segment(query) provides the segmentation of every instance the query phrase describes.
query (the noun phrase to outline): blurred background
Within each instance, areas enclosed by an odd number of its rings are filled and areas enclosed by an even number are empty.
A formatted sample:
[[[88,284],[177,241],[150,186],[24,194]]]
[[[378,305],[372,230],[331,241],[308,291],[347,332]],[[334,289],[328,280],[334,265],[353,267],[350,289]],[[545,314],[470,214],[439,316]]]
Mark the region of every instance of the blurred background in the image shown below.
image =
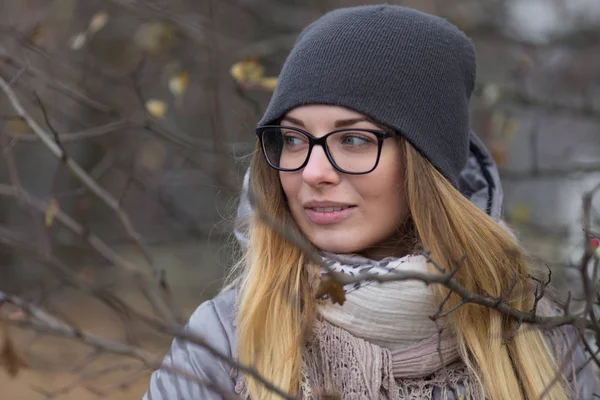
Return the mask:
[[[339,0],[4,0],[0,2],[0,76],[9,86],[0,96],[0,291],[18,296],[84,331],[163,355],[171,341],[136,318],[107,305],[98,294],[108,292],[142,311],[156,312],[140,276],[155,283],[184,319],[203,301],[215,295],[239,250],[231,232],[240,185],[254,141],[253,129],[269,99],[280,68],[300,29],[331,8],[378,2]],[[490,149],[501,170],[505,196],[505,217],[538,263],[553,268],[553,281],[561,295],[578,289],[578,274],[567,267],[580,258],[585,241],[600,235],[600,195],[591,203],[592,235],[583,235],[583,195],[600,182],[600,3],[596,0],[408,0],[389,3],[406,5],[447,18],[472,37],[478,52],[478,82],[472,105],[473,126]],[[1,399],[141,399],[147,384],[149,370],[137,360],[113,355],[75,341],[2,325],[2,340],[0,379]],[[33,131],[29,118],[38,123],[40,132]],[[17,310],[8,316],[19,319]]]

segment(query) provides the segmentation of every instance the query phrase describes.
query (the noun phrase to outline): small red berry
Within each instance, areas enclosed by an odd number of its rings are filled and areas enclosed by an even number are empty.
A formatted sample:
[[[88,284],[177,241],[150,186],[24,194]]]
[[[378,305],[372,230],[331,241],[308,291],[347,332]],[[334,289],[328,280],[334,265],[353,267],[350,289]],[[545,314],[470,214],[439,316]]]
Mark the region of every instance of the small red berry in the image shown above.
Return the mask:
[[[600,247],[600,238],[593,238],[590,240],[590,244],[593,249]]]

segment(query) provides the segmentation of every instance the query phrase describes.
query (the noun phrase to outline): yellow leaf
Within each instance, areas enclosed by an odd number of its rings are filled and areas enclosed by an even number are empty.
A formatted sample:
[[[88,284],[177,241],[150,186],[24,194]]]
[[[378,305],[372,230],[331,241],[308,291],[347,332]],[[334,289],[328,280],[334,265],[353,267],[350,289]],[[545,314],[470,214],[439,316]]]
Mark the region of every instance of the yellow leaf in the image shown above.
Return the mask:
[[[56,199],[52,198],[49,202],[48,207],[46,210],[45,217],[45,224],[48,228],[52,226],[54,219],[54,218],[56,214],[59,209],[59,205]]]
[[[5,129],[10,133],[16,135],[23,133],[29,132],[30,128],[25,119],[19,116],[17,116],[8,118],[5,124]]]
[[[87,41],[87,34],[84,32],[80,32],[73,36],[69,41],[69,47],[73,50],[78,50],[82,49],[85,45]]]
[[[261,65],[256,58],[248,58],[240,62],[234,64],[230,69],[230,73],[235,80],[239,83],[246,84],[250,84],[259,82],[263,78],[264,74],[264,66]]]
[[[152,52],[158,52],[167,50],[172,46],[175,38],[175,33],[173,29],[170,25],[160,22],[143,23],[138,29],[135,34],[134,40],[137,45],[143,49]]]
[[[149,113],[155,117],[159,118],[163,118],[166,114],[168,108],[167,104],[163,101],[155,99],[151,99],[146,102],[146,108]]]
[[[187,87],[189,80],[189,72],[185,71],[173,76],[169,80],[169,88],[173,95],[177,96],[181,96],[185,91]]]
[[[109,19],[109,15],[104,11],[101,11],[97,13],[91,18],[88,28],[88,32],[92,33],[92,34],[96,33],[102,29],[104,28],[104,27],[107,23]]]
[[[510,213],[511,219],[514,223],[521,224],[525,224],[530,222],[532,217],[532,210],[530,205],[526,203],[520,203],[513,206]]]
[[[595,251],[595,255],[599,260],[600,258],[600,247],[598,247]]]
[[[516,134],[518,130],[518,123],[516,119],[517,118],[509,118],[506,122],[504,128],[504,137],[509,140],[513,138]]]
[[[264,89],[271,91],[275,90],[278,81],[278,77],[266,77],[260,80],[260,86]]]

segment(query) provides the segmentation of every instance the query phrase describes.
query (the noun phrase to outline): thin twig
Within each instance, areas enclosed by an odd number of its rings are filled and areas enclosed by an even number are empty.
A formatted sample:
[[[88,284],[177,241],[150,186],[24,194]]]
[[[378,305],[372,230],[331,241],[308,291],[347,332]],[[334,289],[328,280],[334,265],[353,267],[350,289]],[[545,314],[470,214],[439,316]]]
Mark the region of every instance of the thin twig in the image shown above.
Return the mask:
[[[63,143],[68,143],[93,138],[117,131],[131,126],[130,122],[126,120],[120,120],[76,132],[59,134],[59,140]],[[35,142],[40,140],[38,135],[26,133],[17,133],[7,132],[12,136],[19,141]]]
[[[141,236],[136,232],[129,218],[116,199],[93,179],[83,168],[71,158],[67,156],[58,144],[54,142],[50,136],[25,110],[19,101],[15,93],[3,78],[0,77],[0,86],[7,96],[16,112],[23,118],[49,150],[63,162],[83,184],[112,210],[116,213],[129,236],[138,247],[153,270],[155,277],[163,276],[161,272],[152,260],[149,250],[142,240]],[[171,315],[170,318],[182,319],[172,306],[169,307]]]

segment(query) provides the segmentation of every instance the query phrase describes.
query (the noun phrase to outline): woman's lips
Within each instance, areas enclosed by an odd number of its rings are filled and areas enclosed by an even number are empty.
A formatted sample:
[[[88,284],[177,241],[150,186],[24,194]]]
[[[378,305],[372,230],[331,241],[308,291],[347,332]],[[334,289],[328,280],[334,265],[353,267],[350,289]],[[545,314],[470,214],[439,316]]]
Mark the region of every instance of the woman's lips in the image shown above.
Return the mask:
[[[355,210],[356,206],[347,206],[343,207],[323,207],[305,208],[306,213],[312,222],[323,225],[337,223],[349,217]]]

